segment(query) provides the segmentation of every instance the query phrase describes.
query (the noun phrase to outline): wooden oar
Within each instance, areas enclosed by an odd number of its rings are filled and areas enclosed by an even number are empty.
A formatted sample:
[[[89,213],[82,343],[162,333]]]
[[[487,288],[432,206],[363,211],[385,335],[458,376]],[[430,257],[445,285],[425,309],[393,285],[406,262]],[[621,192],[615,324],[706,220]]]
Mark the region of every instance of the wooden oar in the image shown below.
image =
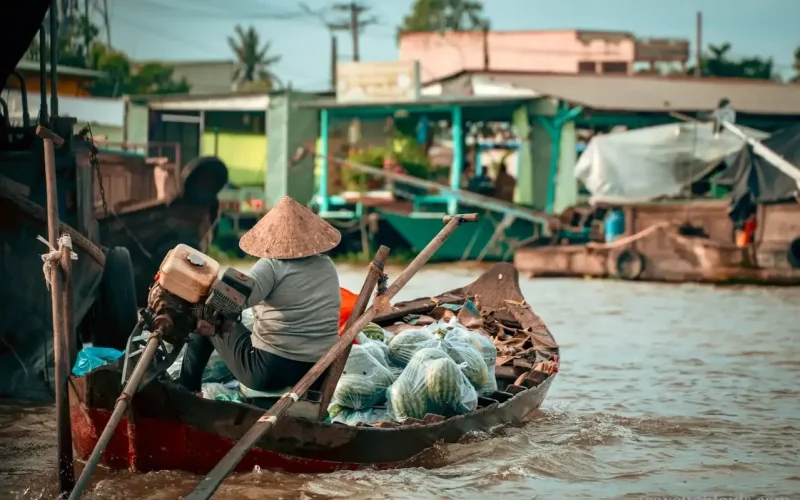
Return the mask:
[[[310,370],[295,386],[291,391],[283,397],[258,420],[205,478],[199,483],[197,487],[185,500],[206,500],[210,498],[228,475],[232,472],[253,446],[274,427],[277,421],[292,405],[300,395],[304,394],[322,373],[351,346],[358,333],[382,311],[389,307],[389,302],[425,264],[462,222],[472,222],[478,219],[477,213],[444,217],[446,226],[417,256],[384,293],[378,296],[371,307],[345,331],[337,342]]]
[[[381,245],[368,269],[368,273],[344,329],[351,327],[365,311],[374,289],[383,275],[385,262],[389,252],[389,248]],[[332,363],[322,384],[319,417],[321,421],[325,416],[334,391],[343,371],[353,343],[347,345],[341,356]]]

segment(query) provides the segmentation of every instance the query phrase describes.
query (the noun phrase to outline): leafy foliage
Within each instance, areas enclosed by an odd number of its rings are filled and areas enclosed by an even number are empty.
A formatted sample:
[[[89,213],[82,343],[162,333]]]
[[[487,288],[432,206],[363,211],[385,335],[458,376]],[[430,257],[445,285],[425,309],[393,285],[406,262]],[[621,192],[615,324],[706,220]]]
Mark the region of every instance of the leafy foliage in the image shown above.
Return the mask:
[[[732,58],[730,54],[731,48],[731,43],[724,43],[719,45],[709,44],[708,53],[701,57],[701,76],[745,78],[770,80],[777,78],[771,58],[748,57],[737,59]],[[694,68],[690,67],[686,72],[690,75],[694,73]]]
[[[402,24],[398,28],[398,38],[401,33],[408,32],[424,32],[452,30],[457,31],[476,31],[488,29],[490,25],[489,19],[483,15],[483,3],[475,0],[415,0],[410,13],[403,18]]]
[[[69,27],[59,35],[58,50],[58,61],[59,65],[95,70],[103,72],[103,76],[94,81],[90,89],[91,95],[103,97],[117,97],[124,95],[187,93],[191,88],[185,78],[177,82],[173,77],[173,67],[159,63],[147,63],[137,66],[129,58],[126,53],[114,49],[97,40],[100,29],[84,16],[79,16],[71,20]],[[33,41],[26,56],[29,60],[38,61],[39,55],[40,41],[37,36]],[[45,40],[46,49],[49,55],[49,40]]]

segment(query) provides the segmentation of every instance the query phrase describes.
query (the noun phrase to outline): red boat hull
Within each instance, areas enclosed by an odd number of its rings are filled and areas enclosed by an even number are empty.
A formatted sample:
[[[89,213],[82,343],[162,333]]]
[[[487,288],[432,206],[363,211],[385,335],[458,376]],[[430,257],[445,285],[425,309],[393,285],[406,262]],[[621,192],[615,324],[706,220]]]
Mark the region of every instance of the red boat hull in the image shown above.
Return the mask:
[[[102,456],[102,464],[114,469],[128,469],[135,472],[147,472],[163,470],[179,470],[199,474],[208,473],[235,444],[232,440],[174,421],[136,417],[136,424],[131,426],[125,418],[121,421]],[[263,469],[278,469],[293,473],[324,473],[365,468],[365,464],[335,462],[290,456],[254,447],[237,466],[236,472],[250,472],[257,466]],[[73,441],[77,459],[87,460],[94,448],[111,415],[111,411],[100,409],[84,409],[73,406],[71,415]],[[393,468],[401,463],[385,463],[381,464],[369,464],[369,468]]]

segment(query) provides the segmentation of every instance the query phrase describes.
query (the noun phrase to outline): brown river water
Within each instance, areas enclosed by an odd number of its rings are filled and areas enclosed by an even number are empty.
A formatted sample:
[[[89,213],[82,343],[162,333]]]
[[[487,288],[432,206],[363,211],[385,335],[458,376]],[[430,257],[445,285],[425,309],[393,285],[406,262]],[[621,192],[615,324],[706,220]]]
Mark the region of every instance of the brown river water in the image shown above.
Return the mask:
[[[388,471],[346,472],[322,475],[295,475],[259,470],[227,479],[215,499],[298,498],[398,499],[545,498],[800,498],[800,289],[741,288],[570,280],[522,279],[522,291],[562,345],[562,368],[543,407],[523,428],[506,429],[430,450],[433,467]],[[54,498],[55,433],[52,407],[0,402],[0,499]],[[199,478],[186,473],[166,472],[137,475],[126,472],[99,471],[87,499],[175,499],[190,492]],[[471,282],[480,272],[473,266],[429,268],[416,276],[398,298],[407,299],[433,294]],[[362,269],[341,268],[342,285],[358,291],[364,273]]]

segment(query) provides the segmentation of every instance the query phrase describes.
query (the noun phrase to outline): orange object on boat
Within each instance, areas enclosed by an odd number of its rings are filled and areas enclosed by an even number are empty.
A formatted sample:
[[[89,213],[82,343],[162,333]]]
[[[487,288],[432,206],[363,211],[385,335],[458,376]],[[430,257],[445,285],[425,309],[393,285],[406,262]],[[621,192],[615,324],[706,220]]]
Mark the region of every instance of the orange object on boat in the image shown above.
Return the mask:
[[[343,334],[345,326],[351,315],[357,301],[358,295],[351,292],[344,288],[340,287],[341,303],[339,315],[339,336]],[[358,342],[354,340],[354,345]]]
[[[757,226],[756,221],[754,217],[751,217],[744,222],[742,230],[736,231],[736,243],[738,247],[743,248],[749,246],[753,241],[753,240]]]

